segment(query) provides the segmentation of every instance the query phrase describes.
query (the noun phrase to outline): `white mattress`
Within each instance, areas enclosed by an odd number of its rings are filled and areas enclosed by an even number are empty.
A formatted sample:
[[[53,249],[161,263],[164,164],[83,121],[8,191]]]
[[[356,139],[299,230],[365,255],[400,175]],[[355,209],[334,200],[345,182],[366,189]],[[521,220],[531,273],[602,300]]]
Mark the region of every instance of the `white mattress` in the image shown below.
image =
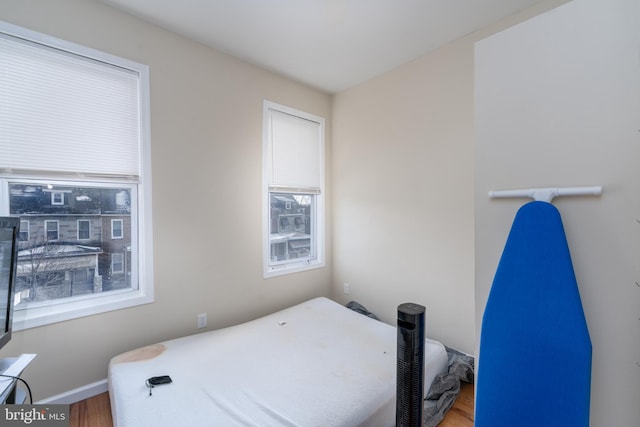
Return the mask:
[[[169,341],[129,352],[112,359],[109,366],[109,386],[113,419],[116,427],[175,426],[305,426],[373,426],[389,427],[395,425],[396,365],[397,328],[356,313],[326,298],[317,298],[244,324]],[[448,359],[443,345],[435,341],[426,340],[426,389],[437,374],[446,371]],[[155,387],[151,397],[145,381],[148,377],[170,374],[174,383]]]

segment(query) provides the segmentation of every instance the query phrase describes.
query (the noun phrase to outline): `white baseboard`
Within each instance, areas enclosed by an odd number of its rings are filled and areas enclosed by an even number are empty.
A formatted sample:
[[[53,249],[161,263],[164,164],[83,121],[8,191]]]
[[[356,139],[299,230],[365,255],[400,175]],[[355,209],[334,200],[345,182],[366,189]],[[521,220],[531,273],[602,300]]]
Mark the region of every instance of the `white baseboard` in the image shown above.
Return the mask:
[[[42,404],[71,404],[97,395],[108,391],[108,386],[107,379],[104,379],[57,395],[41,400],[35,403]]]

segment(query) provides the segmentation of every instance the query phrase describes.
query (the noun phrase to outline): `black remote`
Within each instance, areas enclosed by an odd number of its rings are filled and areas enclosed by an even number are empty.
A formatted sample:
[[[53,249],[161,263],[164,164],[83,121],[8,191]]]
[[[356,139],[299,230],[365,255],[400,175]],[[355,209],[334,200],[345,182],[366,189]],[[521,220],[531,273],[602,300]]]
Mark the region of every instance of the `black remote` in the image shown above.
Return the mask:
[[[167,375],[163,375],[165,376],[157,376],[148,378],[146,381],[149,386],[154,386],[171,383],[172,381],[171,377]]]

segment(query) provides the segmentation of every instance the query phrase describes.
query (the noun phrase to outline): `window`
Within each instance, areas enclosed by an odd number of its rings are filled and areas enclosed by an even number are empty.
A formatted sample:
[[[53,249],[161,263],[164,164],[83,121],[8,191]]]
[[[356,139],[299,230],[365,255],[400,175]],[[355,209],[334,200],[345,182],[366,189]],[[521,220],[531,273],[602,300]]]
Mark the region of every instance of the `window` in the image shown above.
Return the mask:
[[[54,205],[64,205],[64,193],[60,192],[51,192],[51,204]]]
[[[27,220],[22,220],[20,221],[19,240],[21,241],[28,242],[30,238],[29,230],[30,228],[30,222]]]
[[[90,238],[90,228],[91,222],[88,220],[78,220],[77,223],[77,239],[80,240],[89,240]]]
[[[112,219],[111,222],[111,238],[114,239],[119,239],[123,238],[123,220],[119,219]]]
[[[324,119],[291,108],[265,101],[264,108],[264,140],[263,144],[264,162],[264,211],[263,215],[264,227],[264,273],[267,277],[324,266],[324,211],[323,207],[324,187]]]
[[[112,273],[120,273],[124,272],[124,257],[122,253],[114,253],[113,255],[112,253],[112,258],[111,269]]]
[[[89,283],[89,279],[88,270],[86,269],[78,269],[72,271],[72,283],[75,284],[85,284]]]
[[[59,239],[59,222],[56,220],[46,220],[44,221],[45,227],[45,239],[46,241],[57,240]]]
[[[13,327],[18,330],[122,308],[153,302],[149,130],[149,82],[147,66],[5,23],[0,22],[0,170],[0,215],[20,216],[22,226],[18,258],[16,308]],[[111,274],[114,263],[120,273],[117,278]]]

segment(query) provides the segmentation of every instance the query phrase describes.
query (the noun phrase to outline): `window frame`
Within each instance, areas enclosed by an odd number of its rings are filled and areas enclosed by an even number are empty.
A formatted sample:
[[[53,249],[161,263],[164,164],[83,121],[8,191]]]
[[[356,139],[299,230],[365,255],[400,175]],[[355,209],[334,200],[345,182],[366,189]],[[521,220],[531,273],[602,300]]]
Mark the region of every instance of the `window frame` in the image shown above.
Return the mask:
[[[30,222],[31,221],[22,219],[20,220],[19,241],[24,241],[29,242],[31,236],[30,235]],[[26,238],[23,238],[23,234],[25,234],[26,232]],[[25,226],[26,223],[26,228]]]
[[[324,161],[325,141],[325,120],[321,117],[290,107],[265,100],[263,104],[263,225],[263,277],[268,278],[325,267],[325,211],[324,207],[325,189],[325,165]],[[271,182],[273,174],[271,121],[271,111],[285,114],[313,122],[318,124],[318,140],[319,148],[317,161],[319,162],[319,187],[300,186],[296,185],[287,187]],[[271,244],[270,240],[271,226],[271,193],[285,193],[293,195],[310,195],[313,199],[313,221],[311,227],[311,244],[315,247],[311,249],[312,256],[307,258],[298,258],[285,261],[271,261]]]
[[[44,229],[45,241],[56,241],[60,240],[60,229],[59,220],[45,220],[44,223]],[[49,235],[50,232],[48,224],[53,224],[51,223],[55,223],[55,233],[56,237],[54,238],[50,238]]]
[[[67,173],[53,173],[41,171],[24,171],[0,170],[0,215],[8,215],[9,195],[8,189],[9,181],[36,180],[58,180],[73,185],[125,185],[133,187],[132,198],[136,196],[137,206],[136,214],[131,215],[132,235],[135,229],[136,241],[131,243],[135,248],[135,267],[138,277],[135,289],[116,290],[87,296],[78,296],[53,304],[29,304],[28,308],[14,311],[14,330],[17,331],[150,303],[154,301],[152,204],[150,138],[150,83],[148,66],[123,58],[0,21],[0,34],[4,37],[20,39],[53,48],[65,55],[77,55],[135,73],[138,77],[138,90],[137,94],[139,129],[138,135],[139,173],[137,177],[125,176],[119,177],[109,176],[99,173],[94,175],[71,172]]]
[[[110,268],[112,273],[122,274],[125,272],[124,265],[125,256],[122,252],[111,253],[111,266]],[[121,268],[117,270],[113,267],[117,264],[121,264]],[[118,262],[115,258],[119,258]]]
[[[124,223],[123,219],[111,219],[111,228],[110,232],[111,236],[111,239],[116,240],[123,239],[124,237]],[[117,223],[121,224],[120,225],[119,228],[120,232],[117,236],[114,232],[115,228],[116,229],[113,225]]]
[[[87,240],[91,240],[91,220],[85,219],[78,219],[77,222],[77,239],[78,241]],[[87,231],[88,235],[85,239],[85,237],[81,237],[80,234],[81,229],[80,227],[80,223],[88,223],[88,227]]]
[[[58,191],[52,191],[51,194],[51,205],[54,206],[64,206],[65,202],[64,192]]]

